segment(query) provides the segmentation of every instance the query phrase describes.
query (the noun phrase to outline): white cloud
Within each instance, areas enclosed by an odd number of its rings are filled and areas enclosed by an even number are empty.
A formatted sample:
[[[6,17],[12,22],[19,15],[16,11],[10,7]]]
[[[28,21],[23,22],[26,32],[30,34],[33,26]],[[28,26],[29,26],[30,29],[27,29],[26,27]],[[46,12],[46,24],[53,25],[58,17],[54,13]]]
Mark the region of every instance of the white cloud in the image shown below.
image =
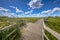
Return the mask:
[[[0,8],[0,16],[4,16],[13,17],[14,16],[12,12],[11,14],[11,11],[8,9],[1,7]]]
[[[4,11],[2,10],[6,11],[10,11],[11,10],[1,7],[0,6],[0,11]]]
[[[31,14],[33,13],[33,9],[29,10],[31,11],[23,12],[22,14],[18,14],[18,15],[14,13],[11,12],[11,10],[1,7],[0,8],[0,16],[4,16],[13,17],[44,17],[49,16],[51,15],[49,14],[54,14],[53,15],[50,16],[57,16],[57,15],[52,13],[56,12],[56,11],[60,12],[60,8],[56,7],[51,10],[42,11],[42,12],[35,14]],[[59,13],[58,17],[60,15]],[[27,14],[29,15],[26,15]]]
[[[16,10],[17,14],[19,12],[23,12],[23,11],[18,9],[17,7]]]
[[[43,0],[32,0],[27,4],[31,7],[30,8],[34,9],[36,8],[40,8],[44,5],[40,2]]]
[[[33,12],[33,10],[30,10],[30,11],[24,12],[22,14],[19,14],[17,15],[17,14],[11,12],[11,10],[2,7],[0,7],[0,16],[8,16],[8,17],[30,17],[33,16],[31,13]],[[25,14],[29,14],[29,15],[25,15]],[[30,14],[31,14],[31,15]],[[30,16],[29,16],[30,15]]]
[[[59,3],[59,0],[54,0],[53,3]]]
[[[60,11],[60,8],[56,7],[51,10],[42,11],[42,12],[35,14],[30,14],[29,17],[43,17],[54,16],[59,16],[60,14],[59,15]],[[59,12],[55,14],[54,12],[58,11],[56,12]],[[52,15],[51,16],[51,14],[52,14]]]
[[[60,11],[60,8],[56,7],[51,10],[42,11],[41,13],[44,14],[51,14],[55,12],[56,11]]]
[[[16,7],[12,6],[11,6],[10,7],[15,9],[16,10],[16,14],[17,13],[24,12]]]
[[[34,11],[32,10],[25,12],[25,14],[30,14]]]
[[[48,11],[43,11],[40,13],[45,14],[51,13],[51,10],[46,10]]]
[[[52,13],[56,11],[60,11],[60,8],[57,7],[53,9],[52,12]]]

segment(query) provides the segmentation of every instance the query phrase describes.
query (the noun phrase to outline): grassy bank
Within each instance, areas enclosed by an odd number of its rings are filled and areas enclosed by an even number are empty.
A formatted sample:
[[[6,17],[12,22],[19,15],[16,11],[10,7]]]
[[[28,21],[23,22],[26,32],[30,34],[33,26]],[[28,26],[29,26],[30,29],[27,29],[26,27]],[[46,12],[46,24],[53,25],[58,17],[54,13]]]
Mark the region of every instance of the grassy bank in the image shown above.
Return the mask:
[[[45,29],[45,33],[49,39],[50,40],[57,40],[54,36],[47,31]],[[46,40],[45,38],[44,40]]]
[[[39,19],[41,18],[19,18],[22,20],[29,22],[35,22]]]
[[[16,37],[14,38],[14,40],[17,40],[20,39],[21,36],[21,33],[19,28],[22,27],[24,24],[23,20],[20,20],[20,18],[19,19],[17,18],[0,17],[0,28],[3,28],[9,26],[10,24],[12,25],[13,24],[16,23],[16,25],[13,28],[11,28],[4,31],[4,30],[2,31],[0,30],[0,38],[1,40],[4,39],[4,40],[11,40],[11,38],[16,34]],[[16,31],[13,33],[8,38],[6,38],[6,35],[10,34],[11,32],[16,29]],[[11,23],[12,23],[12,24]]]
[[[60,33],[60,17],[48,17],[45,22],[48,27],[54,30],[59,33]]]
[[[9,26],[11,24],[8,22],[8,18],[6,17],[0,17],[0,28],[2,28],[6,26]]]
[[[25,22],[35,22],[39,19],[41,18],[12,18],[4,17],[0,17],[1,18],[0,21],[0,27],[3,26],[3,27],[8,26],[9,26],[11,22],[14,23],[16,23],[16,28],[14,25],[14,28],[12,28],[3,32],[3,30],[0,34],[1,35],[0,38],[1,39],[5,38],[6,35],[10,33],[15,29],[18,29],[14,32],[16,33],[11,34],[8,39],[7,37],[6,40],[10,40],[13,36],[14,35],[16,34],[16,36],[14,40],[19,40],[21,36],[20,28],[25,25]]]

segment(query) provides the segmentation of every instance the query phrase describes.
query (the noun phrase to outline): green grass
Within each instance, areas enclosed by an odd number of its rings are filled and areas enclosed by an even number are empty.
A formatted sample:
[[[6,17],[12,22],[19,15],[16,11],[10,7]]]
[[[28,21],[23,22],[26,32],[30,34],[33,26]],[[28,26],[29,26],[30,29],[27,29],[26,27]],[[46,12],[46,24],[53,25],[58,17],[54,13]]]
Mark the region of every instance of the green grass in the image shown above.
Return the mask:
[[[44,40],[48,40],[45,38],[44,36]]]
[[[4,40],[11,40],[11,39],[16,33],[16,38],[15,36],[16,39],[20,38],[21,33],[19,27],[20,27],[24,24],[23,23],[22,21],[18,21],[16,25],[12,28],[5,31],[1,31],[0,34],[0,39],[2,39],[6,37],[6,35],[7,35],[13,31],[15,29],[17,29],[16,32],[15,32],[7,38]]]
[[[19,18],[22,20],[29,22],[35,22],[39,19],[41,18]]]
[[[11,38],[14,34],[17,34],[17,36],[15,37],[16,40],[20,39],[21,35],[20,29],[18,29],[25,25],[25,22],[36,22],[38,19],[40,19],[40,18],[7,18],[7,17],[0,17],[1,19],[0,19],[0,27],[2,27],[2,28],[6,26],[9,26],[10,25],[10,23],[8,23],[8,22],[13,22],[16,23],[16,28],[12,28],[8,30],[1,33],[0,33],[1,34],[0,39],[3,38],[1,36],[5,37],[8,34],[13,30],[17,28],[18,30],[14,33],[7,39],[6,40],[10,40]],[[7,22],[7,21],[9,21]]]
[[[5,31],[0,31],[0,39],[3,40],[4,37],[5,39],[6,35],[7,35],[13,31],[15,29],[17,29],[16,32],[15,32],[7,38],[4,40],[11,40],[11,39],[15,34],[18,35],[14,38],[18,38],[19,37],[20,39],[20,34],[21,36],[20,31],[19,27],[20,27],[25,24],[24,23],[23,21],[19,19],[19,20],[16,18],[12,18],[0,17],[0,29],[4,27],[6,27],[10,25],[12,21],[13,22],[17,23],[15,28],[15,25],[14,28],[9,29]]]
[[[48,27],[56,31],[56,32],[60,33],[60,17],[49,17],[51,18],[47,18],[47,20],[45,22]]]
[[[10,25],[10,23],[6,22],[0,22],[0,28],[2,28]]]
[[[10,23],[8,21],[7,23],[8,19],[9,18],[2,16],[0,16],[0,28],[2,28],[10,25]]]
[[[45,33],[49,39],[50,40],[57,40],[54,36],[47,31],[45,29]],[[46,40],[45,38],[44,40]]]

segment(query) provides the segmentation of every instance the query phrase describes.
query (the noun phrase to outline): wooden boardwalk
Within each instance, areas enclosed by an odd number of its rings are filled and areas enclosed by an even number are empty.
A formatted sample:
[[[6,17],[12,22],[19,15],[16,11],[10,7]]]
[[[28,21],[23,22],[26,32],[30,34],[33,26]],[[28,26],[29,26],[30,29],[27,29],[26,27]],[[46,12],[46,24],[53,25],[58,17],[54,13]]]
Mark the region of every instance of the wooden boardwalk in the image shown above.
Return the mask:
[[[33,23],[26,23],[26,26],[21,29],[22,35],[21,40],[43,40],[43,27],[42,20],[38,20],[37,22]]]

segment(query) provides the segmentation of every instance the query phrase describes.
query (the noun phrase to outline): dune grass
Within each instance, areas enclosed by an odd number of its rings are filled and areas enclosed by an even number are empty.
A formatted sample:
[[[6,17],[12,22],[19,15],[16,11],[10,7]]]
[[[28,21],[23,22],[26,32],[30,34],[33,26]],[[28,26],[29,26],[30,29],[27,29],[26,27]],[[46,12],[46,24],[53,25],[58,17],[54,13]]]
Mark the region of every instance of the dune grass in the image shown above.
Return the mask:
[[[22,20],[29,22],[35,22],[39,19],[41,18],[19,18]]]
[[[21,33],[19,28],[25,25],[25,22],[34,22],[38,20],[39,19],[41,18],[10,18],[4,17],[0,17],[1,18],[0,21],[0,27],[2,27],[2,28],[7,26],[11,24],[8,22],[12,22],[16,23],[16,28],[12,28],[4,32],[1,32],[0,35],[1,33],[0,40],[2,37],[1,36],[5,37],[5,36],[15,29],[17,28],[17,31],[14,33],[8,38],[5,40],[10,40],[11,39],[13,35],[17,34],[18,35],[14,38],[17,40],[19,40],[21,36]]]
[[[46,36],[50,39],[48,40],[57,40],[53,35],[46,30],[45,31]],[[45,38],[44,40],[46,40]]]
[[[60,33],[60,17],[49,17],[51,18],[47,18],[45,22],[48,27],[54,30],[59,33]]]
[[[0,28],[2,28],[6,26],[9,26],[11,24],[7,22],[0,22]]]

